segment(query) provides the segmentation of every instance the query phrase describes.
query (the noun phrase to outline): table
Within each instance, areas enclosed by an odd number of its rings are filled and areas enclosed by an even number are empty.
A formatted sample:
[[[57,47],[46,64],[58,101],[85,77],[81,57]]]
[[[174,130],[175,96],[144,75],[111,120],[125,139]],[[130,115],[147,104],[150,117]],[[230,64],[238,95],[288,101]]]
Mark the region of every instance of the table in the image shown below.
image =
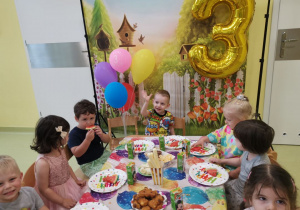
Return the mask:
[[[177,187],[181,187],[184,194],[184,209],[216,209],[218,210],[227,209],[224,189],[223,185],[212,187],[205,186],[197,183],[189,176],[189,169],[191,165],[201,162],[208,162],[209,157],[215,156],[218,157],[218,153],[216,151],[212,156],[200,157],[191,156],[186,160],[185,169],[185,173],[177,173],[177,167],[175,160],[174,164],[164,170],[164,182],[163,186],[153,185],[152,178],[143,176],[137,173],[137,182],[133,185],[129,185],[126,183],[116,191],[107,193],[99,193],[91,191],[90,190],[84,194],[80,200],[80,203],[89,202],[99,202],[103,203],[111,209],[131,209],[131,205],[130,202],[133,195],[146,187],[162,192],[168,199],[167,203],[166,210],[171,210],[172,208],[170,202],[170,190],[171,190]],[[146,162],[146,159],[144,153],[137,154],[134,159],[128,159],[128,154],[125,148],[125,144],[130,141],[139,140],[143,140],[141,139],[152,141],[158,149],[158,137],[132,136],[124,138],[124,139],[117,148],[113,151],[110,157],[104,165],[102,170],[113,168],[122,170],[126,172],[126,166],[130,161],[134,161],[136,165],[136,172],[138,166]],[[191,141],[199,140],[199,136],[187,136]],[[165,150],[168,152],[176,156],[179,150]]]

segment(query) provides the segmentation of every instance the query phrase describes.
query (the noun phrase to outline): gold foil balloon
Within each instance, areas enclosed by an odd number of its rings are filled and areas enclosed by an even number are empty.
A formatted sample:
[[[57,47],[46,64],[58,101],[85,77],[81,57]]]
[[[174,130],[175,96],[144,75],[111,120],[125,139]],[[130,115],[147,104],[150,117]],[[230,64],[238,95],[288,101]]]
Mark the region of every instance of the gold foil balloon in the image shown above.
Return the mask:
[[[132,61],[131,69],[133,80],[136,84],[139,84],[149,77],[151,73],[152,73],[155,66],[155,58],[153,54],[150,50],[146,49],[141,49],[143,50],[140,50],[134,54]]]
[[[224,24],[217,24],[213,27],[212,36],[214,40],[220,40],[224,42],[226,46],[226,51],[220,59],[213,58],[209,55],[207,46],[198,44],[192,47],[188,55],[190,62],[195,71],[204,76],[212,78],[224,78],[238,71],[239,69],[246,59],[248,49],[247,42],[247,38],[246,34],[253,17],[255,4],[254,0],[196,0],[192,8],[192,13],[194,17],[200,20],[203,20],[211,16],[215,8],[220,4],[225,4],[229,7],[231,12],[230,21],[228,21]]]

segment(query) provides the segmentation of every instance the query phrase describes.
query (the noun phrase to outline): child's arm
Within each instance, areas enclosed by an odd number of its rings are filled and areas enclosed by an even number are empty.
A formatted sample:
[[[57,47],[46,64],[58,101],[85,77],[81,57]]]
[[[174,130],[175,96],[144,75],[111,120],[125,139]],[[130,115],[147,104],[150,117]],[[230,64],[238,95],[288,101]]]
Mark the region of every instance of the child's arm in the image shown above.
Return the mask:
[[[170,126],[169,128],[170,132],[171,135],[175,135],[175,133],[174,126]]]
[[[239,158],[232,158],[224,159],[212,158],[208,159],[210,160],[210,162],[219,164],[220,165],[224,164],[227,165],[238,167],[241,166],[241,157],[237,157]]]
[[[148,115],[147,109],[149,104],[150,99],[152,95],[151,93],[149,96],[148,96],[146,92],[146,91],[143,90],[142,93],[142,95],[145,101],[143,105],[141,110],[141,114],[145,117],[149,116]]]
[[[110,142],[110,138],[108,134],[103,133],[102,129],[97,125],[96,127],[95,125],[95,133],[100,137],[101,141],[105,143],[109,143]]]
[[[77,202],[71,199],[64,198],[55,193],[52,189],[49,188],[49,173],[50,169],[49,165],[45,160],[41,159],[37,161],[35,166],[36,168],[36,172],[37,178],[36,180],[38,188],[40,192],[43,196],[49,200],[62,206],[69,209],[75,206]]]
[[[94,139],[95,131],[92,129],[87,132],[86,137],[83,141],[79,146],[75,146],[71,148],[71,150],[74,156],[76,157],[80,157],[86,152],[90,145],[90,144]]]
[[[203,148],[205,144],[205,143],[209,143],[210,141],[208,137],[206,136],[202,136],[197,142],[192,145],[192,147],[198,146],[199,145]]]
[[[78,179],[75,174],[72,168],[69,166],[70,174],[72,178],[73,178],[77,185],[81,186],[79,187],[84,187],[86,185],[86,181],[82,180],[78,180]]]

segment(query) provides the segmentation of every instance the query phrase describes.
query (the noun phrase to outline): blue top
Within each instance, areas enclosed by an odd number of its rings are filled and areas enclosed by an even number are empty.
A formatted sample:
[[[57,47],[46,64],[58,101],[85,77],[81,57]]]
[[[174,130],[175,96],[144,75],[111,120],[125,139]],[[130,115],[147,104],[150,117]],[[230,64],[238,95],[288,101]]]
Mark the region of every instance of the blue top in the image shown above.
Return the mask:
[[[80,157],[76,157],[78,164],[80,165],[91,162],[97,159],[102,156],[104,149],[102,142],[99,136],[95,134],[95,137],[93,141],[91,141],[90,145],[85,153]],[[77,127],[74,127],[71,131],[69,135],[68,145],[70,149],[73,147],[78,146],[82,143],[86,136],[86,134],[88,131],[89,130],[84,130]]]

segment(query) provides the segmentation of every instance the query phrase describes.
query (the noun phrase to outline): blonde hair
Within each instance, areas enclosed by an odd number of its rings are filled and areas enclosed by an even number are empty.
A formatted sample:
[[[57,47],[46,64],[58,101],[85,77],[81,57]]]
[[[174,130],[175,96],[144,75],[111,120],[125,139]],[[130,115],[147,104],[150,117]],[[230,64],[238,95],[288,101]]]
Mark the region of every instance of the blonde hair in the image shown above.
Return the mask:
[[[245,96],[241,94],[235,98],[226,102],[224,106],[224,110],[230,108],[235,111],[236,115],[239,119],[245,118],[246,119],[250,119],[251,117],[252,111],[252,107],[250,103],[249,102],[248,97]]]
[[[19,168],[15,160],[15,158],[14,160],[11,156],[5,155],[0,155],[0,171],[9,170],[14,171],[20,173],[21,173]]]

